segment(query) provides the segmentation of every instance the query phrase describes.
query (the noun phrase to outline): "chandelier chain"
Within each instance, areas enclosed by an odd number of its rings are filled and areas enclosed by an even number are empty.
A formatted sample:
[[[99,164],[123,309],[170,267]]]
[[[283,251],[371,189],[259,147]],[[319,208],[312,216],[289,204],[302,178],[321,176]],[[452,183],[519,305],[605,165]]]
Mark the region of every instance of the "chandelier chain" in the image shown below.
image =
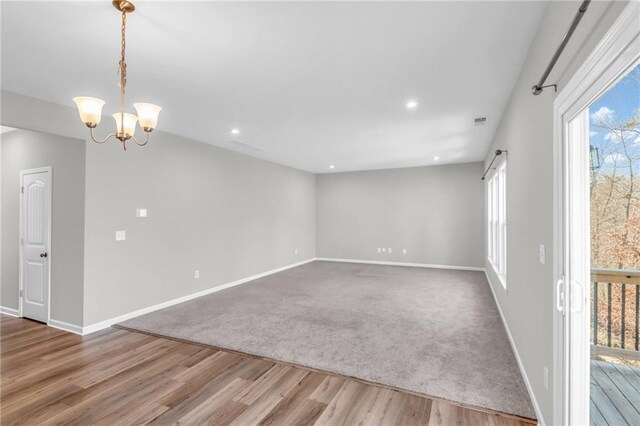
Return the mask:
[[[125,59],[126,41],[125,35],[126,33],[126,13],[123,9],[122,14],[121,39],[121,48],[120,71],[120,87],[121,91],[120,102],[120,125],[123,130],[124,128],[124,101],[126,86],[126,63]],[[124,148],[126,151],[126,144],[123,140]]]
[[[120,62],[121,86],[123,93],[126,85],[126,67],[127,67],[125,59],[126,41],[126,36],[125,38],[126,30],[126,12],[123,11],[122,14],[121,39],[121,58]]]

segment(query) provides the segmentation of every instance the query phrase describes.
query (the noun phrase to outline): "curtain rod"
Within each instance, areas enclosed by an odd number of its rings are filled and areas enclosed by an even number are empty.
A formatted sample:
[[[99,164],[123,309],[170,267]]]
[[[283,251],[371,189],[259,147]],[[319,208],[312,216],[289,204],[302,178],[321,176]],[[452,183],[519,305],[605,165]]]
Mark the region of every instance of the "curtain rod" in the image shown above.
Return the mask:
[[[507,150],[503,150],[499,149],[495,151],[495,155],[488,167],[485,171],[482,177],[482,180],[485,180],[485,178],[491,167],[498,156],[502,155],[504,153],[508,153],[508,151]]]
[[[583,1],[576,14],[567,33],[564,36],[559,47],[558,47],[545,71],[537,84],[532,87],[532,95],[538,95],[547,87],[553,87],[557,91],[557,84],[544,85],[545,82],[560,56],[570,39],[572,35],[588,8],[591,0]]]

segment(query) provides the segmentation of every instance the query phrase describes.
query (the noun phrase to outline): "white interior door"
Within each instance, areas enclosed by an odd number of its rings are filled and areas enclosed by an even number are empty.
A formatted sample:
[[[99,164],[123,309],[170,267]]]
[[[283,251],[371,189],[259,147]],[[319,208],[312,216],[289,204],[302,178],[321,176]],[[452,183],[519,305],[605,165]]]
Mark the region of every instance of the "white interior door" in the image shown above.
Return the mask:
[[[21,303],[22,316],[47,323],[49,318],[50,262],[49,250],[50,246],[51,198],[51,168],[41,168],[21,171],[21,178]]]

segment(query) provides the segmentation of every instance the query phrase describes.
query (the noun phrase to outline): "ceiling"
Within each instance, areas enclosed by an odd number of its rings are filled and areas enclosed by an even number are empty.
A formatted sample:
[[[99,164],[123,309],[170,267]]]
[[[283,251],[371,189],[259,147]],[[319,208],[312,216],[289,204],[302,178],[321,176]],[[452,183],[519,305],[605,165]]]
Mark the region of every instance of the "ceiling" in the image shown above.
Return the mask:
[[[140,2],[128,19],[127,38],[128,87],[127,108],[135,101],[157,103],[163,107],[158,129],[311,172],[359,170],[480,161],[485,157],[545,8],[544,2],[474,2]],[[117,64],[120,46],[120,17],[108,0],[97,2],[2,2],[2,89],[74,107],[72,98],[80,94],[106,99],[105,115],[118,109]],[[109,118],[97,128],[98,136],[111,132],[114,125]],[[475,127],[473,118],[486,115],[488,123]],[[409,111],[404,107],[409,100],[418,100],[418,108]],[[237,136],[230,134],[235,127],[241,131]]]

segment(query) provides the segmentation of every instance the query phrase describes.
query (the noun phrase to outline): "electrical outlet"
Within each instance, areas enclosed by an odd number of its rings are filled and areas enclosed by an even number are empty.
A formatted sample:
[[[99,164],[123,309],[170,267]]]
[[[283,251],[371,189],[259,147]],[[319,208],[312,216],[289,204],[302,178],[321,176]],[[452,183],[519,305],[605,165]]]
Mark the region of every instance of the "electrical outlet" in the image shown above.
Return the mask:
[[[547,367],[543,367],[543,381],[545,389],[548,390],[549,388],[549,371]]]
[[[392,253],[392,248],[389,248],[387,249],[388,253]]]
[[[541,244],[543,243],[539,244],[539,261],[541,264],[545,264],[546,260],[546,249],[545,244]]]
[[[147,209],[138,209],[137,208],[136,213],[137,218],[147,218]]]
[[[199,270],[195,270],[194,273],[194,277],[195,279],[199,279],[200,278],[200,274]]]
[[[115,240],[118,241],[122,241],[126,240],[126,231],[116,231],[115,236]]]
[[[406,254],[407,253],[407,249],[405,247],[403,250],[403,254]]]
[[[381,253],[383,251],[381,250],[383,249],[379,248],[377,249],[378,253]]]

